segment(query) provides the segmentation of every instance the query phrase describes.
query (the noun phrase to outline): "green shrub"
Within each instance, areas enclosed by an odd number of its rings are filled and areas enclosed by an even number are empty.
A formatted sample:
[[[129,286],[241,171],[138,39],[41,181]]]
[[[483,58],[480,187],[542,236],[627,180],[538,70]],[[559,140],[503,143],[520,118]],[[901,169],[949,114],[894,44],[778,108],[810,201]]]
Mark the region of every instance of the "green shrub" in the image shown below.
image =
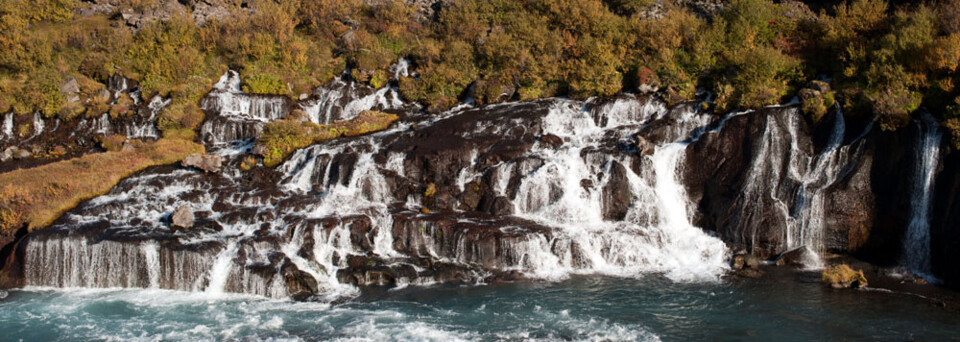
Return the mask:
[[[276,75],[268,74],[256,74],[244,77],[242,88],[244,92],[259,94],[290,95],[290,90]]]

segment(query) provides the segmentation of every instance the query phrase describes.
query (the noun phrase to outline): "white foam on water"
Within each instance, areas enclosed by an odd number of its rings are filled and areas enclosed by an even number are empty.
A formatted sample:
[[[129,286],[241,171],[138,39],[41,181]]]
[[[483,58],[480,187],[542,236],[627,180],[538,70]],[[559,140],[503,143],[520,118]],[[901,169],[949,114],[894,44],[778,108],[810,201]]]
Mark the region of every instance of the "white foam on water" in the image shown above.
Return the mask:
[[[230,243],[220,254],[216,259],[210,271],[209,280],[209,284],[205,291],[207,293],[215,296],[224,294],[229,275],[233,267],[233,259],[237,253],[238,245]]]
[[[559,102],[544,119],[544,133],[554,134],[568,140],[561,149],[540,149],[534,154],[545,162],[531,170],[520,169],[524,176],[514,199],[515,211],[519,216],[549,225],[561,228],[548,244],[525,243],[514,248],[540,262],[525,267],[529,275],[551,279],[561,279],[573,273],[600,273],[621,276],[637,276],[651,272],[660,272],[677,281],[717,280],[726,268],[726,249],[723,242],[689,223],[690,207],[683,186],[676,180],[677,166],[682,159],[685,144],[671,143],[658,147],[653,155],[642,160],[645,172],[638,174],[629,168],[625,168],[631,193],[636,200],[624,222],[606,221],[603,217],[602,188],[608,182],[611,163],[630,164],[627,160],[584,154],[586,148],[598,145],[605,135],[619,126],[605,128],[600,126],[574,103]],[[646,118],[661,116],[662,106],[630,104],[631,108],[640,108],[649,112],[624,114],[631,109],[614,104],[615,120],[606,119],[608,126],[616,124],[621,117]],[[692,113],[683,117],[698,120],[696,126],[705,121]],[[593,186],[582,186],[585,179]]]
[[[141,242],[141,251],[145,260],[147,270],[149,279],[149,288],[154,289],[160,289],[160,279],[161,267],[159,253],[159,244],[155,241]]]

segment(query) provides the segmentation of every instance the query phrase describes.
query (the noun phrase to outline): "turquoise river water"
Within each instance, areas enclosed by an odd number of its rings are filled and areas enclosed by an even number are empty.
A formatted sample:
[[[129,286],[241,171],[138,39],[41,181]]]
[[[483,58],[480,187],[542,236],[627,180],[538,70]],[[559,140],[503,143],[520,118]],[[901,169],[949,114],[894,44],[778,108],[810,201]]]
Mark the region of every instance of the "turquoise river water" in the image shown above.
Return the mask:
[[[743,340],[774,341],[847,340],[862,341],[940,341],[960,338],[960,313],[938,307],[917,296],[881,291],[835,290],[820,285],[813,274],[755,280],[727,280],[715,283],[677,283],[653,274],[639,279],[592,276],[580,276],[559,282],[538,282],[466,286],[437,286],[365,291],[361,296],[335,304],[283,301],[231,295],[224,296],[155,290],[53,290],[36,288],[12,291],[0,304],[0,340],[47,341],[271,340],[340,341],[739,341]]]

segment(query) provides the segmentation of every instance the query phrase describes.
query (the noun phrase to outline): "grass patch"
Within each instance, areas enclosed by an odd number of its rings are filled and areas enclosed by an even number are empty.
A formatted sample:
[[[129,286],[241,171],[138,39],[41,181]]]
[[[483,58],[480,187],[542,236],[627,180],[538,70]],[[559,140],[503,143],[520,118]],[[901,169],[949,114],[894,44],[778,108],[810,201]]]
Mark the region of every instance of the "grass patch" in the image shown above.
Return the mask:
[[[313,144],[331,140],[343,136],[356,136],[382,130],[386,128],[395,121],[399,119],[397,115],[373,111],[364,111],[352,120],[324,125],[319,125],[308,122],[301,122],[295,119],[284,119],[269,123],[264,126],[263,133],[257,143],[260,154],[264,159],[264,166],[273,167],[277,165],[293,152]]]
[[[83,201],[106,193],[122,179],[151,166],[174,163],[193,153],[203,152],[203,146],[189,141],[177,139],[162,139],[134,150],[98,153],[27,169],[23,169],[0,174],[0,234],[9,235],[24,224],[32,231],[49,225],[60,216]]]

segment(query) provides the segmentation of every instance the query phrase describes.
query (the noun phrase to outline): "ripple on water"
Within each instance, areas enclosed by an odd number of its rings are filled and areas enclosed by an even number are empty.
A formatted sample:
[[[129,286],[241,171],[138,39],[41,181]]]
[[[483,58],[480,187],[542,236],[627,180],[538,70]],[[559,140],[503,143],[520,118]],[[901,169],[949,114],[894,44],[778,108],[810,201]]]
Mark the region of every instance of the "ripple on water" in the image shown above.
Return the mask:
[[[53,341],[105,340],[110,341],[204,340],[331,341],[553,341],[766,340],[789,341],[828,340],[949,340],[960,331],[960,315],[933,307],[919,298],[883,292],[835,291],[816,283],[763,281],[714,283],[676,283],[659,275],[640,279],[591,276],[573,278],[559,283],[535,282],[481,286],[412,286],[394,291],[370,290],[348,302],[337,305],[283,301],[242,295],[175,292],[164,290],[53,290],[38,288],[12,291],[7,299],[0,301],[0,340],[13,339]]]

